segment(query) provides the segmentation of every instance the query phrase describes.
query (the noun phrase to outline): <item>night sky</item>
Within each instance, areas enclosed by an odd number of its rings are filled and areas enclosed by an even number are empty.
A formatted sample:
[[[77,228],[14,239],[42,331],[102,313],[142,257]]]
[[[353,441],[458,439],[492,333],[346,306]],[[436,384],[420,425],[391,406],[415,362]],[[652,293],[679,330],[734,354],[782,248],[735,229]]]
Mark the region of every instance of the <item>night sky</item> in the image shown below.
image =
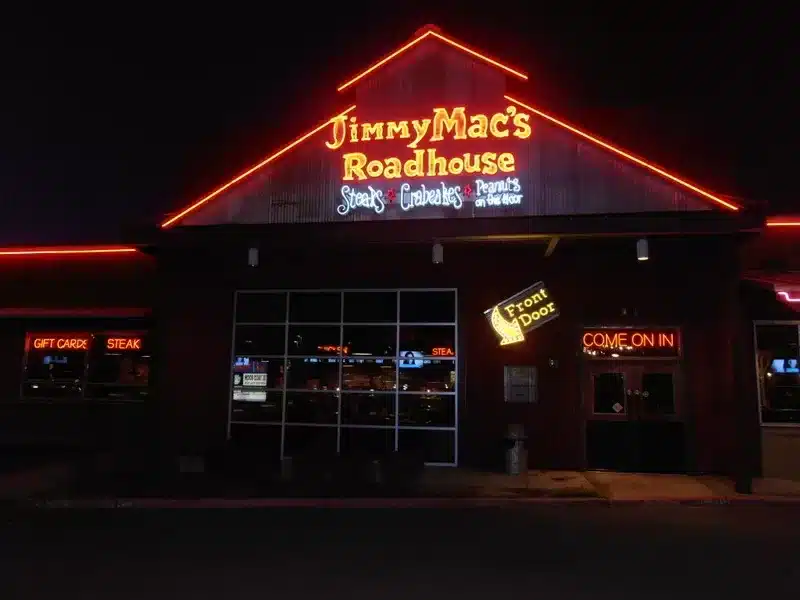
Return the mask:
[[[321,12],[314,3],[300,3],[270,14],[262,8],[270,4],[188,3],[184,12],[134,5],[105,5],[105,12],[75,9],[2,19],[0,101],[0,245],[120,241],[128,227],[158,222],[160,217],[193,201],[342,107],[334,87],[407,40],[425,23],[435,23],[452,36],[529,73],[526,101],[719,192],[767,204],[773,212],[800,211],[794,179],[794,141],[797,124],[798,51],[787,4],[731,2],[701,10],[684,3],[536,2],[492,3],[340,2]]]

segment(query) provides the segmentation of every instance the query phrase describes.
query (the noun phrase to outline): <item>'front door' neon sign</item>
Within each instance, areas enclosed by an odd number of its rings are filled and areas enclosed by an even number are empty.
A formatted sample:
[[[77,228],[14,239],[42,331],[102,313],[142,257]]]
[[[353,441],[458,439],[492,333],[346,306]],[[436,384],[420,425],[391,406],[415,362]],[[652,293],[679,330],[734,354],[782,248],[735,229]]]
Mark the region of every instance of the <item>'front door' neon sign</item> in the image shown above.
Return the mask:
[[[539,282],[486,310],[484,313],[496,334],[500,339],[500,345],[510,345],[524,341],[526,334],[559,316],[559,309],[543,282]]]

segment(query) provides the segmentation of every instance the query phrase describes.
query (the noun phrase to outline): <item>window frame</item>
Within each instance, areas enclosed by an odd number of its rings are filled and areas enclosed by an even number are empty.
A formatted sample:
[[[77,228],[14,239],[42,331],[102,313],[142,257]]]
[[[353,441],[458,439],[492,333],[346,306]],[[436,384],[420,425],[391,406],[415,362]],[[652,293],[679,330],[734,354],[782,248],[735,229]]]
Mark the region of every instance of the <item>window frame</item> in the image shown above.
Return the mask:
[[[287,427],[335,427],[337,431],[336,454],[341,453],[342,430],[355,429],[388,429],[394,431],[394,447],[397,451],[401,430],[448,432],[453,436],[453,452],[452,462],[433,462],[425,464],[440,466],[457,466],[459,456],[459,399],[461,391],[459,372],[460,353],[458,320],[459,313],[457,288],[339,288],[301,289],[241,289],[234,292],[230,367],[237,361],[237,331],[242,325],[257,326],[283,326],[286,339],[283,356],[273,355],[252,355],[251,358],[283,359],[284,368],[281,422],[269,421],[235,420],[234,415],[233,385],[229,390],[229,402],[227,420],[227,435],[230,440],[232,426],[268,426],[281,428],[280,458],[285,456]],[[339,404],[337,422],[329,424],[294,423],[287,421],[287,392],[298,391],[288,386],[288,364],[291,359],[310,358],[289,353],[289,330],[293,326],[339,327],[338,354],[317,354],[313,358],[338,356],[339,374],[339,388],[342,384],[344,357],[353,357],[343,352],[345,327],[393,327],[395,334],[395,356],[383,357],[369,357],[395,360],[395,390],[376,392],[338,389],[336,393]],[[400,337],[402,327],[452,327],[455,357],[427,356],[423,358],[452,361],[455,373],[455,390],[441,394],[453,399],[454,426],[405,426],[400,424],[399,399],[402,394],[415,394],[424,395],[428,392],[403,392],[399,389],[400,373]],[[394,426],[374,425],[356,425],[343,423],[342,394],[377,393],[391,397],[394,404]],[[401,321],[402,295],[409,292],[416,293],[451,293],[453,297],[453,321],[407,322]],[[394,321],[345,321],[345,304],[349,294],[394,293],[396,298],[396,317]],[[340,313],[339,322],[296,322],[290,321],[292,294],[338,294]],[[237,311],[240,295],[283,294],[286,300],[285,318],[283,322],[237,321]],[[315,393],[331,393],[323,390]]]
[[[778,422],[764,421],[763,411],[764,401],[762,394],[762,386],[759,380],[758,363],[758,330],[759,326],[793,326],[796,330],[797,334],[798,346],[800,349],[800,320],[753,320],[753,327],[754,373],[756,380],[759,422],[759,426],[767,428],[800,428],[800,422]]]

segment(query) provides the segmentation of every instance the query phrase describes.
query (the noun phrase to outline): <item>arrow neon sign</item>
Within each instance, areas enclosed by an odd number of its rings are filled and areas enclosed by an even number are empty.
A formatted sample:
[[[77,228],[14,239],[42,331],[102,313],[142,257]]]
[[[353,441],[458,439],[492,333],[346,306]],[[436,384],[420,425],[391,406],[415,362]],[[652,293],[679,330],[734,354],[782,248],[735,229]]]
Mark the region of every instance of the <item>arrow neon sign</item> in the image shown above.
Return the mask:
[[[484,312],[493,330],[500,339],[500,346],[510,345],[524,341],[526,334],[559,316],[559,309],[543,282],[537,282]]]

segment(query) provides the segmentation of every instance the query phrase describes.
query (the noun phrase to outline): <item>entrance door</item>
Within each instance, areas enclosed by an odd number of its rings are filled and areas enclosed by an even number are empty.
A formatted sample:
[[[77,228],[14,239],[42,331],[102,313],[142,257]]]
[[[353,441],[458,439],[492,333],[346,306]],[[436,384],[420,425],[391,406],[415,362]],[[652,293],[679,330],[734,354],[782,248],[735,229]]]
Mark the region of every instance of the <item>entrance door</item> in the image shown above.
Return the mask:
[[[682,472],[686,470],[684,429],[680,411],[680,387],[678,366],[675,362],[648,361],[611,363],[598,361],[587,365],[583,389],[584,406],[587,412],[586,443],[588,468],[646,472]]]

